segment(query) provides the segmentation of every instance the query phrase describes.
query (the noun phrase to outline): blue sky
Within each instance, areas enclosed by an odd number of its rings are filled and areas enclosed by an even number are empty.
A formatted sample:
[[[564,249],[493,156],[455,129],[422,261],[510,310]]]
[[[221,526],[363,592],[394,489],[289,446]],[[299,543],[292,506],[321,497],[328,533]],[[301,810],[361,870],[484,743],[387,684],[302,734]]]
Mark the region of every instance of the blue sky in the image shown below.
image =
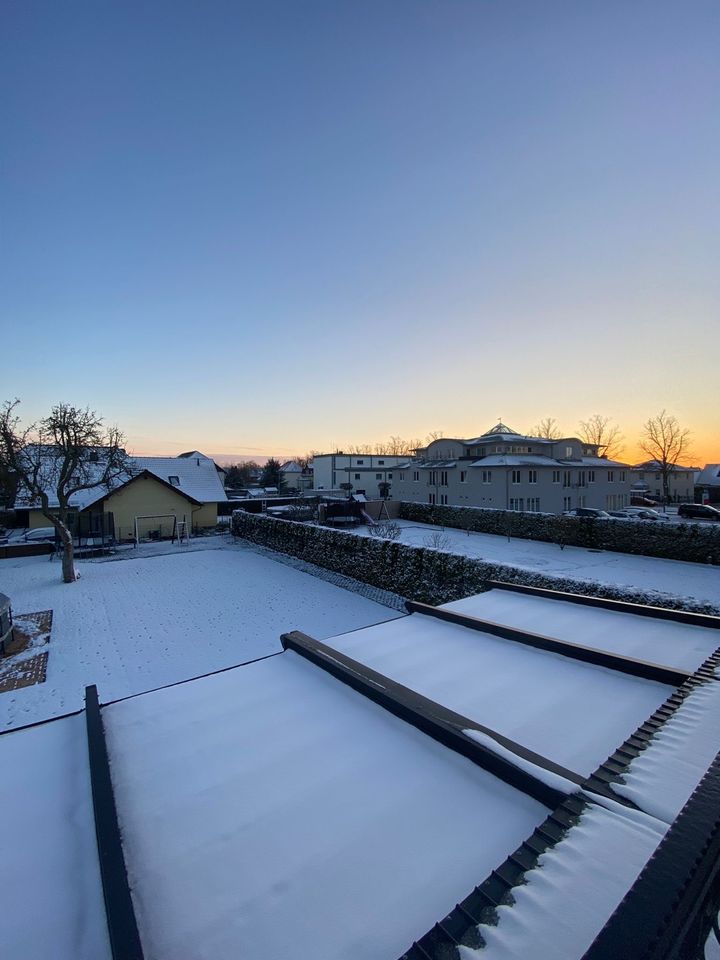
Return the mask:
[[[720,5],[714,2],[403,2],[62,2],[4,1],[0,53],[2,156],[0,187],[0,313],[4,359],[2,397],[20,396],[29,418],[61,399],[90,405],[123,428],[135,452],[168,453],[190,448],[247,455],[283,454],[443,429],[446,434],[475,435],[501,417],[519,430],[553,415],[568,433],[594,412],[614,416],[632,441],[646,418],[665,407],[695,432],[698,459],[720,459],[717,364],[720,231]]]

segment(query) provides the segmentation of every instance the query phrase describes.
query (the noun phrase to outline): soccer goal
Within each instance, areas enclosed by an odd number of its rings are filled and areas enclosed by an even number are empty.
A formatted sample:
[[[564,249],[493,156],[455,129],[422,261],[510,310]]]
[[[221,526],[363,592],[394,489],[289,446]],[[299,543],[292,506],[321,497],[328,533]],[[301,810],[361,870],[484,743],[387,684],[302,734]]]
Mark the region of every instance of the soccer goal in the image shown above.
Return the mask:
[[[171,537],[173,544],[178,534],[178,518],[174,515],[151,515],[135,516],[134,521],[134,538],[136,547],[141,541],[157,541]]]

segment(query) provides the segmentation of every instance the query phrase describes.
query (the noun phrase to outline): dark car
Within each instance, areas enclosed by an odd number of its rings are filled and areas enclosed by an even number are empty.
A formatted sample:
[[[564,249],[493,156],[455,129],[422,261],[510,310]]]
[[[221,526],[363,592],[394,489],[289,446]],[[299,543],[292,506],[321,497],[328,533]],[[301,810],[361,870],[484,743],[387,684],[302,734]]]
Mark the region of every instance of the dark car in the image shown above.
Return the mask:
[[[720,510],[709,505],[689,503],[684,503],[679,505],[678,510],[678,516],[695,519],[720,520]]]
[[[564,512],[563,516],[603,519],[610,519],[609,514],[605,511],[601,509],[584,507],[579,507],[574,509]]]

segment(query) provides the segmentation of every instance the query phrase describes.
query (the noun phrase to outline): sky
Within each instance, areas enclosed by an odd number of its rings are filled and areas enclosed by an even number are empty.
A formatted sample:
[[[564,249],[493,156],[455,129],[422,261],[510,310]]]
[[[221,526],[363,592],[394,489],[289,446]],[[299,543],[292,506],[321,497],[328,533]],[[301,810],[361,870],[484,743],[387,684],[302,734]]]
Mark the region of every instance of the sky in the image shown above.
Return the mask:
[[[614,418],[627,436],[625,459],[642,459],[635,443],[646,420],[665,409],[692,431],[695,462],[720,461],[720,5],[714,0],[501,0],[285,0],[86,0],[0,0],[0,400],[20,397],[28,421],[44,415],[58,400],[91,407],[124,431],[131,452],[169,455],[192,448],[232,458],[284,456],[442,430],[448,436],[477,436],[500,419],[521,432],[550,416],[570,435],[594,412]]]

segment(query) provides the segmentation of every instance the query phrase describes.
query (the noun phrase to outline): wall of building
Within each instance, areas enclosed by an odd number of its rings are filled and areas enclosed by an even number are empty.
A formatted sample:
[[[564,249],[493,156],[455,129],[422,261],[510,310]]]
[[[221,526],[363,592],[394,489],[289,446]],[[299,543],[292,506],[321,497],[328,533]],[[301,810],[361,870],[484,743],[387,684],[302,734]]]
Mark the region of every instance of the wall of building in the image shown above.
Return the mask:
[[[626,469],[576,466],[555,468],[543,466],[471,466],[472,461],[459,461],[455,467],[428,470],[414,466],[411,470],[396,471],[391,490],[392,498],[417,503],[428,503],[556,513],[582,506],[604,509],[619,509],[630,504],[631,482],[630,472]]]
[[[115,536],[117,540],[125,540],[134,536],[134,522],[136,516],[161,515],[174,515],[180,522],[184,519],[190,524],[193,518],[192,509],[199,509],[181,494],[148,477],[141,477],[112,494],[104,501],[103,508],[106,513],[110,512],[114,514]],[[214,507],[216,512],[216,505],[208,505]]]
[[[325,454],[315,456],[313,463],[314,491],[326,491],[339,488],[342,483],[351,482],[355,490],[365,489],[368,497],[375,497],[378,493],[377,484],[383,480],[394,481],[387,474],[393,473],[397,464],[407,462],[408,457],[365,455]]]

